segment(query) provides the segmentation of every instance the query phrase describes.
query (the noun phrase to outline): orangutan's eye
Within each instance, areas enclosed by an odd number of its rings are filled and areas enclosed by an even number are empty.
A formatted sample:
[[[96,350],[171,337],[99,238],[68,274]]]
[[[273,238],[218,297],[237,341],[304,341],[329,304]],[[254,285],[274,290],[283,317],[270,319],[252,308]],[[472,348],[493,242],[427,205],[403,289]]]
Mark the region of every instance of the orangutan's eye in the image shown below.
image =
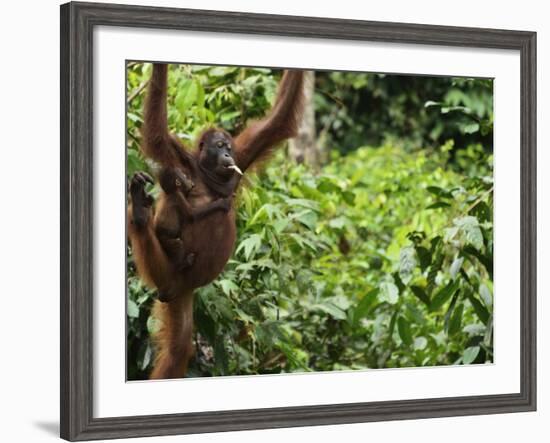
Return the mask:
[[[217,147],[220,148],[222,148],[224,146],[224,142],[222,141],[218,141],[217,143]]]

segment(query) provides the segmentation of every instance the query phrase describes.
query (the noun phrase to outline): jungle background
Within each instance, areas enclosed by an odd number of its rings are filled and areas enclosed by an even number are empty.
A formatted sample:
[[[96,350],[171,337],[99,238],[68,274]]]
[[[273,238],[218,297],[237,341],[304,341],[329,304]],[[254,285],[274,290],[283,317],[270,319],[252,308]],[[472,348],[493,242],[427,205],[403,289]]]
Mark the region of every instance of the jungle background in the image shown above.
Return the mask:
[[[493,85],[491,79],[480,79],[317,71],[307,73],[306,110],[299,138],[284,144],[259,172],[246,174],[236,200],[238,237],[234,254],[221,275],[212,284],[197,290],[195,302],[195,354],[188,376],[240,375],[485,363],[493,361]],[[169,126],[189,147],[203,128],[215,125],[237,134],[250,120],[262,117],[273,103],[281,71],[276,69],[186,65],[171,65],[169,75]],[[127,253],[127,380],[146,379],[155,355],[149,335],[159,326],[149,313],[156,294],[138,279],[129,246]],[[153,172],[153,166],[139,151],[143,101],[151,71],[150,63],[127,63],[127,177],[138,171]],[[148,190],[154,195],[160,191],[156,186]]]

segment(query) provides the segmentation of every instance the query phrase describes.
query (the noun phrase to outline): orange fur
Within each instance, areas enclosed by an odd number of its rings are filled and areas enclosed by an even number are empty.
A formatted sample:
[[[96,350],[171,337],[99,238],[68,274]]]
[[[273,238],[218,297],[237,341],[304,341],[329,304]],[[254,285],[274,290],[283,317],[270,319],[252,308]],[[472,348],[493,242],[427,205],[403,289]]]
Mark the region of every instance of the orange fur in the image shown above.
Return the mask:
[[[156,300],[153,310],[153,315],[160,323],[158,331],[155,332],[154,339],[157,349],[157,353],[155,359],[154,369],[150,375],[150,379],[157,379],[178,378],[187,372],[188,363],[194,353],[194,349],[192,341],[193,325],[193,293],[190,291],[181,295],[175,299],[167,303],[162,303]]]

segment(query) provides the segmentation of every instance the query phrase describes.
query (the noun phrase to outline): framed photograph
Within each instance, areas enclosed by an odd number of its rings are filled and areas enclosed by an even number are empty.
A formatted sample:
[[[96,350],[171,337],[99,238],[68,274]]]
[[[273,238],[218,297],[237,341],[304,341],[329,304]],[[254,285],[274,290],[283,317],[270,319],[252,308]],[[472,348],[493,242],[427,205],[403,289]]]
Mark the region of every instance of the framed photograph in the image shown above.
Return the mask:
[[[532,32],[69,2],[61,7],[61,437],[70,441],[530,411],[536,410],[536,34]]]

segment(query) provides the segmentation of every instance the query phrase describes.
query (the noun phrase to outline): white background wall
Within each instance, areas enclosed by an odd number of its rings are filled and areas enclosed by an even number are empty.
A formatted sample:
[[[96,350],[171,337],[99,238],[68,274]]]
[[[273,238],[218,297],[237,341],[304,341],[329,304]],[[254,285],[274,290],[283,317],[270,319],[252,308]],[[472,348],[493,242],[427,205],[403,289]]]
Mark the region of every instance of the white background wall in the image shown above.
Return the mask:
[[[59,18],[58,1],[26,1],[6,3],[2,10],[1,37],[0,100],[0,184],[2,208],[0,219],[0,255],[2,282],[0,286],[0,369],[1,441],[32,442],[53,441],[58,436],[59,384],[59,325],[59,196]],[[550,329],[542,320],[550,315],[550,303],[545,296],[549,285],[546,270],[550,264],[550,232],[541,228],[549,223],[550,205],[546,190],[550,184],[550,175],[541,168],[550,166],[550,139],[545,122],[550,121],[549,91],[550,71],[550,15],[545,10],[545,1],[480,1],[464,0],[460,2],[389,0],[382,2],[363,2],[348,0],[317,2],[279,0],[275,2],[206,0],[144,2],[118,0],[124,3],[197,8],[449,25],[529,30],[538,31],[538,91],[539,201],[538,256],[539,263],[538,312],[539,411],[532,413],[334,426],[156,438],[147,441],[217,442],[344,441],[470,442],[487,441],[503,442],[523,440],[537,442],[548,441],[550,426],[550,388],[546,375],[550,367],[550,348],[547,343]]]

